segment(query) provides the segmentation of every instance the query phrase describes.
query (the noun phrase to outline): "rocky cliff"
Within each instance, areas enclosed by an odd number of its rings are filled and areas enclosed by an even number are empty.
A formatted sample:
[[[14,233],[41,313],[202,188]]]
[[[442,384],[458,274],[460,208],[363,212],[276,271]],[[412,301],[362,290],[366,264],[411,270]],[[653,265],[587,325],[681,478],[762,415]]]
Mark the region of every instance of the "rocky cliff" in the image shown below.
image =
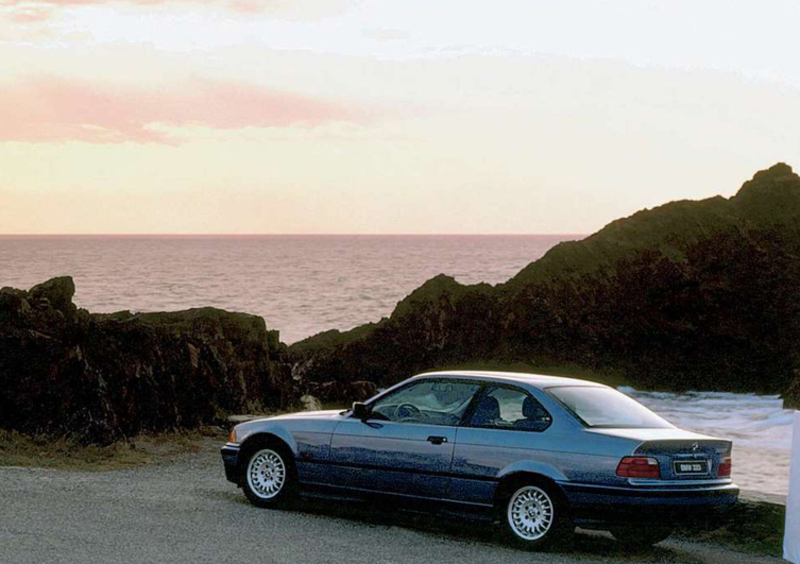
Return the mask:
[[[268,330],[262,317],[207,308],[168,313],[133,314],[126,312],[93,315],[75,306],[72,301],[75,288],[71,277],[54,278],[27,291],[5,288],[0,291],[0,427],[35,435],[64,436],[86,443],[104,444],[146,431],[190,428],[215,421],[227,412],[241,413],[284,407],[294,398],[290,365],[285,360],[285,346],[279,343],[277,332]]]
[[[793,382],[782,394],[784,408],[800,410],[800,375],[796,375]]]
[[[731,198],[673,202],[612,223],[583,241],[561,243],[505,284],[464,286],[443,274],[427,282],[399,303],[390,317],[343,333],[330,330],[289,347],[298,375],[310,381],[370,380],[387,385],[415,372],[447,366],[493,363],[522,364],[531,367],[573,364],[601,372],[615,372],[634,385],[654,389],[699,389],[780,393],[792,387],[800,359],[800,179],[785,163],[758,173]]]

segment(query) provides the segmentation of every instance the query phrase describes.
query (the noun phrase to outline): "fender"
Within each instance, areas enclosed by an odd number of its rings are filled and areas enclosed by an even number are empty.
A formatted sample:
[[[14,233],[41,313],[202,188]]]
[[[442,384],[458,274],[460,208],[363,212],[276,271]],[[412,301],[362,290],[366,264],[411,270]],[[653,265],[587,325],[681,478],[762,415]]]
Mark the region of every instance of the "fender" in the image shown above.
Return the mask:
[[[257,420],[244,423],[237,427],[237,440],[241,446],[249,439],[259,435],[273,435],[286,443],[294,455],[298,456],[298,446],[292,435],[280,421],[271,421]]]
[[[521,460],[513,463],[503,468],[497,475],[497,479],[501,480],[509,476],[520,473],[538,474],[557,482],[565,482],[569,481],[565,475],[553,466],[546,463],[529,460]]]

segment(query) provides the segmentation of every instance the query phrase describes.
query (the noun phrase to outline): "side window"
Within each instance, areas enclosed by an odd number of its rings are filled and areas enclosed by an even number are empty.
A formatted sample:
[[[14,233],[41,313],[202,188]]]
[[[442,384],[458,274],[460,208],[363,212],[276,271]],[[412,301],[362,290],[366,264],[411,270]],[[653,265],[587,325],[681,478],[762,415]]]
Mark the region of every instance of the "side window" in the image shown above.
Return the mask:
[[[454,426],[458,424],[476,392],[480,387],[480,383],[436,380],[424,380],[404,387],[397,391],[374,402],[371,411],[373,418],[397,422],[430,424],[435,425]]]
[[[513,388],[496,387],[491,389],[480,398],[471,417],[469,426],[476,427],[519,430],[542,431],[548,428],[551,422],[551,417],[536,399],[526,392]]]

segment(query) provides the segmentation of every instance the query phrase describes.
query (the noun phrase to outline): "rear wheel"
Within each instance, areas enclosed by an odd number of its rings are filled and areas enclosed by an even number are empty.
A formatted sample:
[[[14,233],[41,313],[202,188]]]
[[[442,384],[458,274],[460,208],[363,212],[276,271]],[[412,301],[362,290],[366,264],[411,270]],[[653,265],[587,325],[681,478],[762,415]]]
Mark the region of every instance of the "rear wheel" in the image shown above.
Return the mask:
[[[629,548],[633,549],[650,547],[668,538],[673,532],[672,528],[666,527],[648,527],[642,526],[641,528],[631,527],[623,527],[612,529],[611,532],[617,541]]]
[[[261,507],[276,507],[285,506],[293,500],[296,487],[294,468],[291,459],[286,453],[285,449],[272,445],[261,445],[251,450],[246,460],[242,485],[245,495],[252,504]]]
[[[507,540],[520,547],[533,550],[542,550],[567,543],[574,531],[574,526],[569,518],[566,505],[552,486],[537,482],[520,483],[508,490],[508,494],[501,497],[498,507],[498,511],[504,534]]]

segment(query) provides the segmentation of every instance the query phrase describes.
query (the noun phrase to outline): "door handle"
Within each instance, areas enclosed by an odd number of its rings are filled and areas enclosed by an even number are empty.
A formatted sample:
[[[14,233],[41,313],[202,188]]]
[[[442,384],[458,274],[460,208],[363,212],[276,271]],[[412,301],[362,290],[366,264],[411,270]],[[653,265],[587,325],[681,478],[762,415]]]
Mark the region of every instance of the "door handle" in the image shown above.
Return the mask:
[[[430,442],[435,445],[440,445],[447,442],[447,438],[442,436],[429,436],[427,439],[428,442]]]

